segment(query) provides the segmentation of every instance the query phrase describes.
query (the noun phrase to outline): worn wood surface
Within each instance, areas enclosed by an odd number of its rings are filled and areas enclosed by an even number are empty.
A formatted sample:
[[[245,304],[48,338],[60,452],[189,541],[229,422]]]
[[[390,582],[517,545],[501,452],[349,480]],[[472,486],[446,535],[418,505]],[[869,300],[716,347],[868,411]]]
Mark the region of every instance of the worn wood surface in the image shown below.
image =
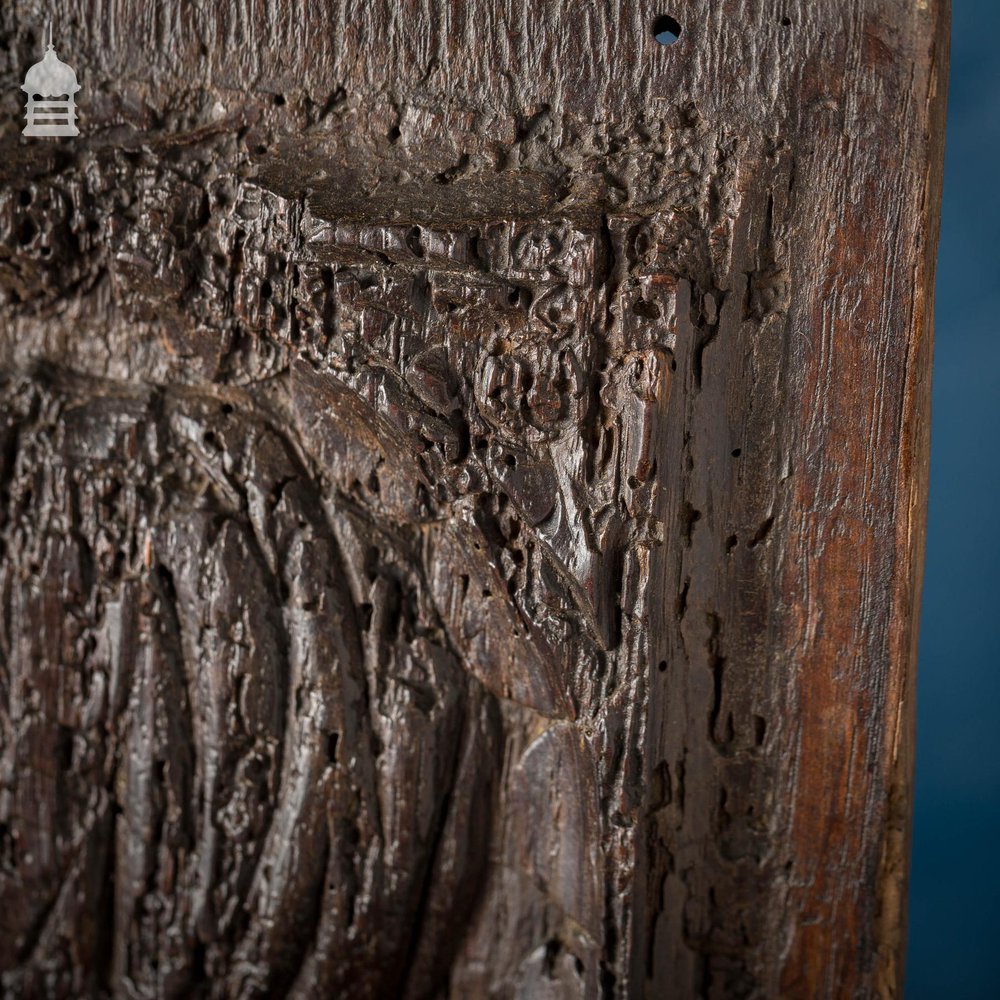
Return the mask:
[[[948,31],[945,0],[597,2],[339,0],[325,4],[68,0],[57,13],[55,45],[80,76],[78,140],[24,140],[19,80],[39,54],[43,9],[26,0],[0,7],[0,978],[5,995],[29,997],[860,997],[897,995],[901,978],[912,741],[912,688],[926,474],[930,327]],[[664,12],[682,24],[678,44],[658,46],[651,25]]]

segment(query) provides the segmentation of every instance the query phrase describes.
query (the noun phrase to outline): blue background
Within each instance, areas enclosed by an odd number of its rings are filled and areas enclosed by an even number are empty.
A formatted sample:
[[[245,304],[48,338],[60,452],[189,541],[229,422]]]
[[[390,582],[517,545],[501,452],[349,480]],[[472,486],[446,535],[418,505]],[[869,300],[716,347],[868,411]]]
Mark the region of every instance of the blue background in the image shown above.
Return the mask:
[[[930,500],[918,681],[918,732],[915,817],[910,890],[910,924],[906,995],[908,1000],[1000,998],[1000,656],[1000,523],[1000,335],[1000,211],[997,194],[1000,183],[1000,8],[999,0],[954,0],[942,229],[938,263]]]

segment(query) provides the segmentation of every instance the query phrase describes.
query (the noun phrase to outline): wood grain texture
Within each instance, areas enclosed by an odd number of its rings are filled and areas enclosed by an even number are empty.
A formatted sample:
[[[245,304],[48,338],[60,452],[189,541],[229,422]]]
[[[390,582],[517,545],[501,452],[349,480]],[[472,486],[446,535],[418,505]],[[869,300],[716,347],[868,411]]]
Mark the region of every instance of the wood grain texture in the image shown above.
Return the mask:
[[[900,992],[913,736],[913,681],[926,482],[932,298],[948,41],[946,0],[601,2],[152,3],[147,0],[67,0],[56,23],[56,47],[81,78],[79,140],[31,141],[21,137],[20,78],[38,55],[43,10],[26,0],[0,9],[0,980],[6,995],[29,997],[892,997]],[[658,46],[651,25],[664,12],[683,25],[678,44]]]

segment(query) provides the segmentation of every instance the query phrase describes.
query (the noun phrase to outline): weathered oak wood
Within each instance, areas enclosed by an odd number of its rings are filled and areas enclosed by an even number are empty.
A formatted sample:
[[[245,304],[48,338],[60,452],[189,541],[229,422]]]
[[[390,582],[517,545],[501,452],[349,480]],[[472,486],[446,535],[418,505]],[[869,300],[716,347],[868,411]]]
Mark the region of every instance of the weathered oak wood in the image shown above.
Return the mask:
[[[913,677],[926,479],[932,296],[948,39],[946,0],[817,0],[811,3],[686,0],[665,11],[646,2],[187,3],[68,1],[56,20],[56,47],[81,77],[79,139],[32,141],[20,136],[20,79],[38,54],[44,12],[33,2],[0,9],[0,657],[0,984],[12,997],[861,997],[899,994],[912,755]],[[678,44],[657,45],[652,25],[664,13],[681,22]]]

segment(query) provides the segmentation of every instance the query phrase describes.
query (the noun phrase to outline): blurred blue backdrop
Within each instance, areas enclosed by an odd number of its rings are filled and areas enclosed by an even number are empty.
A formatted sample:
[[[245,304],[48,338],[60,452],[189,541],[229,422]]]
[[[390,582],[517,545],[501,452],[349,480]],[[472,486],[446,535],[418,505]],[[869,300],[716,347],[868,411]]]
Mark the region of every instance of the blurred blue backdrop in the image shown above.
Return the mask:
[[[915,817],[910,892],[910,925],[906,993],[908,1000],[1000,998],[1000,602],[1000,447],[1000,198],[1000,60],[996,40],[1000,33],[1000,4],[995,0],[953,0],[951,66],[942,225],[938,265],[930,501],[918,682],[918,736]]]

